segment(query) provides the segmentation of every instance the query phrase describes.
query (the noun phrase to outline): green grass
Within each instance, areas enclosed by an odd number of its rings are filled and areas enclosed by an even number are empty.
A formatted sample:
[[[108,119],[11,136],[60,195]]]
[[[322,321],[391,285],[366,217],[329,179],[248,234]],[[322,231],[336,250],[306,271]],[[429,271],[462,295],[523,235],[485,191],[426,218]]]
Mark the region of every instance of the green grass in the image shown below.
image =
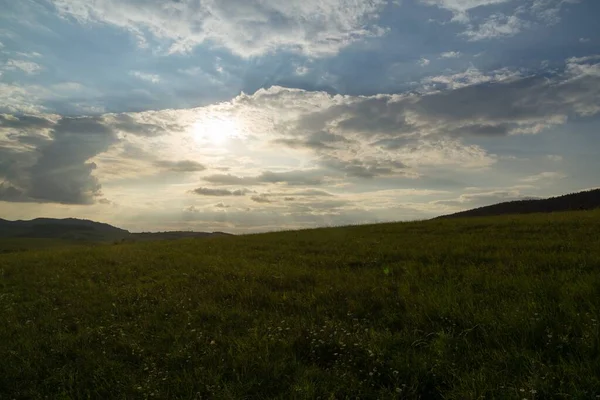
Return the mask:
[[[444,220],[286,232],[244,236],[38,250],[0,255],[0,399],[209,399],[346,399],[417,399],[592,399],[600,397],[600,211],[510,217]]]

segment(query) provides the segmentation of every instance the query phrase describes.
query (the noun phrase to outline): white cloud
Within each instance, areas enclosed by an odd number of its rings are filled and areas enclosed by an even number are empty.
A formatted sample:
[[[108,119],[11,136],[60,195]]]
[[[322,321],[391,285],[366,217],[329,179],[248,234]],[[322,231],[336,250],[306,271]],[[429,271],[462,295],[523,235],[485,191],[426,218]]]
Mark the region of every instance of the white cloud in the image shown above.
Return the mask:
[[[556,172],[543,172],[538,174],[525,177],[520,180],[522,182],[529,183],[533,183],[543,181],[552,181],[562,179],[567,177],[564,173]]]
[[[386,2],[382,0],[357,1],[353,0],[292,0],[283,2],[278,0],[229,0],[225,1],[205,0],[181,0],[177,2],[125,0],[117,3],[109,0],[99,0],[92,2],[85,0],[52,0],[62,15],[71,17],[82,23],[91,22],[100,22],[112,24],[128,30],[137,37],[140,42],[145,44],[147,31],[155,38],[171,41],[170,52],[185,52],[200,44],[222,46],[243,57],[262,55],[282,48],[314,56],[324,56],[337,53],[340,49],[365,38],[384,35],[385,30],[373,24]]]
[[[450,10],[456,12],[465,12],[475,8],[491,5],[503,3],[507,2],[512,0],[421,0],[422,3],[429,5],[436,6]]]
[[[579,3],[581,0],[523,0],[519,1],[507,0],[421,0],[422,3],[432,6],[436,6],[450,11],[454,14],[451,21],[467,25],[467,30],[461,34],[472,41],[513,36],[525,30],[541,25],[552,25],[560,22],[560,13],[565,5]],[[502,12],[498,12],[501,6]],[[477,8],[477,13],[473,12]]]
[[[496,190],[480,191],[473,193],[466,193],[462,194],[457,198],[449,200],[443,200],[434,202],[434,204],[451,206],[456,208],[456,210],[461,210],[495,204],[510,201],[530,199],[534,198],[534,196],[523,194],[520,189],[514,188],[506,188],[508,189]]]
[[[310,68],[309,68],[305,66],[298,66],[295,71],[297,75],[304,76],[302,75],[306,75],[309,71],[310,73]]]
[[[139,79],[156,84],[160,82],[160,76],[156,74],[152,74],[139,71],[131,71],[130,74],[131,75]]]
[[[430,64],[430,60],[426,58],[422,57],[418,62],[419,65],[423,67],[424,67]]]
[[[432,76],[423,79],[422,81],[427,91],[433,88],[437,85],[443,85],[444,88],[454,89],[489,82],[500,82],[519,78],[523,76],[517,71],[512,71],[507,68],[489,72],[485,74],[475,67],[471,67],[463,72],[447,75]]]
[[[579,42],[582,43],[588,43],[592,40],[590,38],[586,38],[582,37],[583,38],[579,38]]]
[[[13,59],[8,59],[1,68],[6,71],[7,70],[19,70],[27,74],[31,75],[39,73],[43,68],[38,64],[33,62]]]
[[[450,51],[448,52],[444,52],[440,54],[440,57],[443,58],[459,58],[461,55],[461,53],[456,51]]]
[[[515,15],[508,16],[501,14],[494,14],[489,17],[481,24],[476,27],[472,27],[461,34],[469,38],[469,40],[475,41],[503,37],[508,37],[513,36],[519,33],[523,30],[532,26],[529,22],[521,19]]]
[[[44,98],[48,95],[48,90],[40,86],[34,85],[19,85],[0,82],[0,112],[36,114],[45,111],[45,107],[40,104]]]

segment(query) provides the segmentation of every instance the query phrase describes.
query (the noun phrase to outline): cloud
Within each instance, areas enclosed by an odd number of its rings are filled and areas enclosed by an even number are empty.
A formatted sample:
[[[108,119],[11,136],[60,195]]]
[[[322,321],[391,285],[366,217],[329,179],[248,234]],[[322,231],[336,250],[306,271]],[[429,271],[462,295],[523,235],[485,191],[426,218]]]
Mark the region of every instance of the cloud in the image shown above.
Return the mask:
[[[35,85],[19,85],[0,82],[0,112],[14,113],[35,114],[46,111],[45,107],[40,104],[42,99],[48,97],[48,90],[43,87]]]
[[[455,12],[464,12],[480,7],[498,4],[507,2],[512,0],[421,0],[422,3],[432,6],[437,6]]]
[[[472,41],[476,41],[502,37],[509,37],[515,35],[532,26],[529,22],[521,19],[515,15],[507,16],[503,14],[493,14],[482,23],[475,27],[472,27],[464,32],[462,34]]]
[[[322,164],[327,168],[329,168],[343,172],[347,177],[366,178],[373,178],[378,176],[393,175],[401,174],[401,170],[402,170],[408,167],[400,161],[390,160],[364,159],[356,159],[344,160],[337,158],[330,157],[323,159]]]
[[[332,55],[351,44],[366,38],[384,35],[385,30],[373,23],[387,2],[383,0],[356,1],[352,0],[293,0],[282,2],[278,0],[249,0],[211,1],[185,0],[171,1],[151,0],[140,2],[136,0],[126,0],[116,3],[109,0],[88,1],[84,0],[52,0],[60,15],[72,18],[81,23],[108,23],[125,29],[137,37],[141,46],[146,46],[149,38],[163,39],[170,42],[170,52],[183,52],[201,44],[225,47],[235,54],[245,57],[256,56],[281,49],[298,52],[312,56]]]
[[[43,68],[38,64],[34,62],[21,60],[9,59],[4,64],[0,69],[6,71],[10,71],[19,70],[29,75],[33,75],[39,73]]]
[[[422,67],[424,67],[430,64],[430,60],[426,58],[422,57],[418,62],[418,64]]]
[[[174,130],[178,130],[182,129],[175,124],[168,123],[161,119],[157,120],[155,117],[157,113],[149,112],[144,113],[128,114],[109,114],[104,116],[104,120],[116,130],[138,136],[147,137],[152,137],[165,135]]]
[[[444,52],[440,54],[440,58],[458,58],[461,56],[461,52],[454,51],[450,51],[448,52]]]
[[[481,192],[461,194],[457,199],[436,201],[435,200],[434,204],[456,207],[463,209],[485,206],[510,201],[534,199],[538,197],[523,194],[519,189],[505,189],[501,190],[483,191]]]
[[[566,178],[566,175],[562,173],[558,172],[543,172],[538,174],[529,176],[521,179],[521,182],[529,183],[533,183],[543,181],[552,180],[550,181]]]
[[[294,171],[278,172],[266,171],[262,173],[257,177],[257,181],[265,183],[276,183],[289,185],[293,186],[298,185],[305,186],[320,185],[324,183],[324,178],[319,170],[292,170]]]
[[[224,196],[222,197],[231,196],[244,196],[249,193],[251,193],[251,191],[244,189],[229,190],[225,189],[221,189],[207,188],[202,187],[193,190],[192,192],[199,195],[206,196]]]
[[[91,204],[100,193],[101,184],[93,174],[97,164],[88,161],[94,156],[105,151],[118,140],[115,133],[110,127],[103,124],[100,118],[92,117],[71,118],[66,116],[55,120],[38,117],[24,117],[16,119],[12,117],[2,121],[2,128],[19,132],[15,138],[17,142],[31,137],[31,131],[46,130],[48,139],[34,141],[34,148],[5,149],[3,158],[6,162],[0,164],[0,175],[5,179],[0,199],[6,201],[43,202],[71,204]]]
[[[228,174],[215,174],[213,175],[206,176],[202,178],[204,181],[219,185],[253,185],[258,183],[257,177],[239,177],[234,175]]]
[[[132,71],[131,70],[130,75],[142,80],[155,84],[160,82],[161,81],[160,76],[156,74],[152,74],[139,71]]]
[[[422,81],[427,91],[434,89],[458,89],[462,87],[491,82],[499,82],[523,77],[519,71],[512,71],[506,68],[489,72],[484,74],[478,69],[474,67],[470,67],[463,72],[446,75],[433,76],[425,78]]]
[[[184,212],[193,213],[198,213],[202,211],[195,206],[193,205],[185,208],[184,207]]]
[[[420,0],[424,4],[441,8],[451,11],[453,16],[451,21],[467,25],[467,29],[461,34],[472,41],[514,36],[522,31],[542,25],[553,25],[560,21],[560,13],[563,7],[568,4],[577,4],[581,0],[524,0],[516,2],[511,0]],[[505,12],[497,12],[500,8]]]
[[[229,174],[215,174],[204,177],[203,180],[214,184],[223,185],[251,185],[274,184],[281,184],[293,186],[314,185],[320,185],[324,183],[323,171],[319,170],[293,170],[280,172],[265,171],[258,175],[254,176],[241,177]]]
[[[114,189],[117,179],[139,179],[140,193],[149,190],[145,185],[164,184],[164,170],[187,172],[201,171],[204,166],[223,168],[227,173],[209,174],[203,178],[206,184],[193,192],[201,196],[250,196],[259,194],[243,188],[258,189],[272,199],[287,197],[301,201],[301,192],[313,187],[349,188],[389,185],[404,186],[449,179],[450,173],[462,176],[461,171],[471,170],[478,173],[494,165],[500,157],[471,142],[473,136],[494,138],[498,141],[507,135],[540,134],[547,128],[564,124],[571,118],[589,117],[600,113],[600,57],[590,56],[567,59],[563,71],[532,75],[505,70],[485,74],[473,69],[428,79],[426,84],[438,86],[403,94],[383,94],[368,96],[333,95],[325,92],[286,88],[275,86],[248,94],[243,93],[229,101],[191,109],[166,110],[76,118],[45,115],[0,117],[0,169],[3,197],[12,201],[30,201],[90,204],[100,197],[101,184]],[[225,146],[196,142],[194,138],[197,122],[214,119],[236,121],[240,136]],[[187,174],[172,175],[170,184],[188,187],[169,190],[168,196],[192,190]],[[112,192],[101,197],[119,199]]]
[[[260,195],[253,196],[252,195],[251,200],[258,203],[265,203],[270,204],[268,203],[273,203],[273,201],[269,199],[268,195],[264,194],[262,194]]]
[[[155,165],[160,168],[163,169],[175,172],[196,172],[205,170],[206,168],[205,166],[195,161],[190,160],[176,161],[168,161],[162,160],[156,162]]]

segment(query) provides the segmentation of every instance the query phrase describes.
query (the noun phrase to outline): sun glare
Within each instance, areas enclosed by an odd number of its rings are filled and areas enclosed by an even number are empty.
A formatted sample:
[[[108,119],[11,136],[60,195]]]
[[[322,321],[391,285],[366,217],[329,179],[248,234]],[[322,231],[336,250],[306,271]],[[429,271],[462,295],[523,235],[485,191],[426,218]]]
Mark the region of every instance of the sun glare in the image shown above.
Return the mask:
[[[194,124],[192,134],[197,143],[208,143],[219,146],[225,144],[228,140],[239,136],[240,132],[237,121],[230,119],[213,118],[198,121]]]

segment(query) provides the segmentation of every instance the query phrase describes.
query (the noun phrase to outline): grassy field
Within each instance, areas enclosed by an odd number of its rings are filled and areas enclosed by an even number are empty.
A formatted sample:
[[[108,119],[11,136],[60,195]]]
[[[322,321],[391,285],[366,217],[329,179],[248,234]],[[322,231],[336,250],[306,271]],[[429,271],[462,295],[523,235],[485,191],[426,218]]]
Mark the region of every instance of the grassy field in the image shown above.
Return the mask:
[[[600,399],[600,211],[508,217],[446,220],[363,226],[204,239],[32,250],[0,255],[0,399],[264,399],[399,399]]]

